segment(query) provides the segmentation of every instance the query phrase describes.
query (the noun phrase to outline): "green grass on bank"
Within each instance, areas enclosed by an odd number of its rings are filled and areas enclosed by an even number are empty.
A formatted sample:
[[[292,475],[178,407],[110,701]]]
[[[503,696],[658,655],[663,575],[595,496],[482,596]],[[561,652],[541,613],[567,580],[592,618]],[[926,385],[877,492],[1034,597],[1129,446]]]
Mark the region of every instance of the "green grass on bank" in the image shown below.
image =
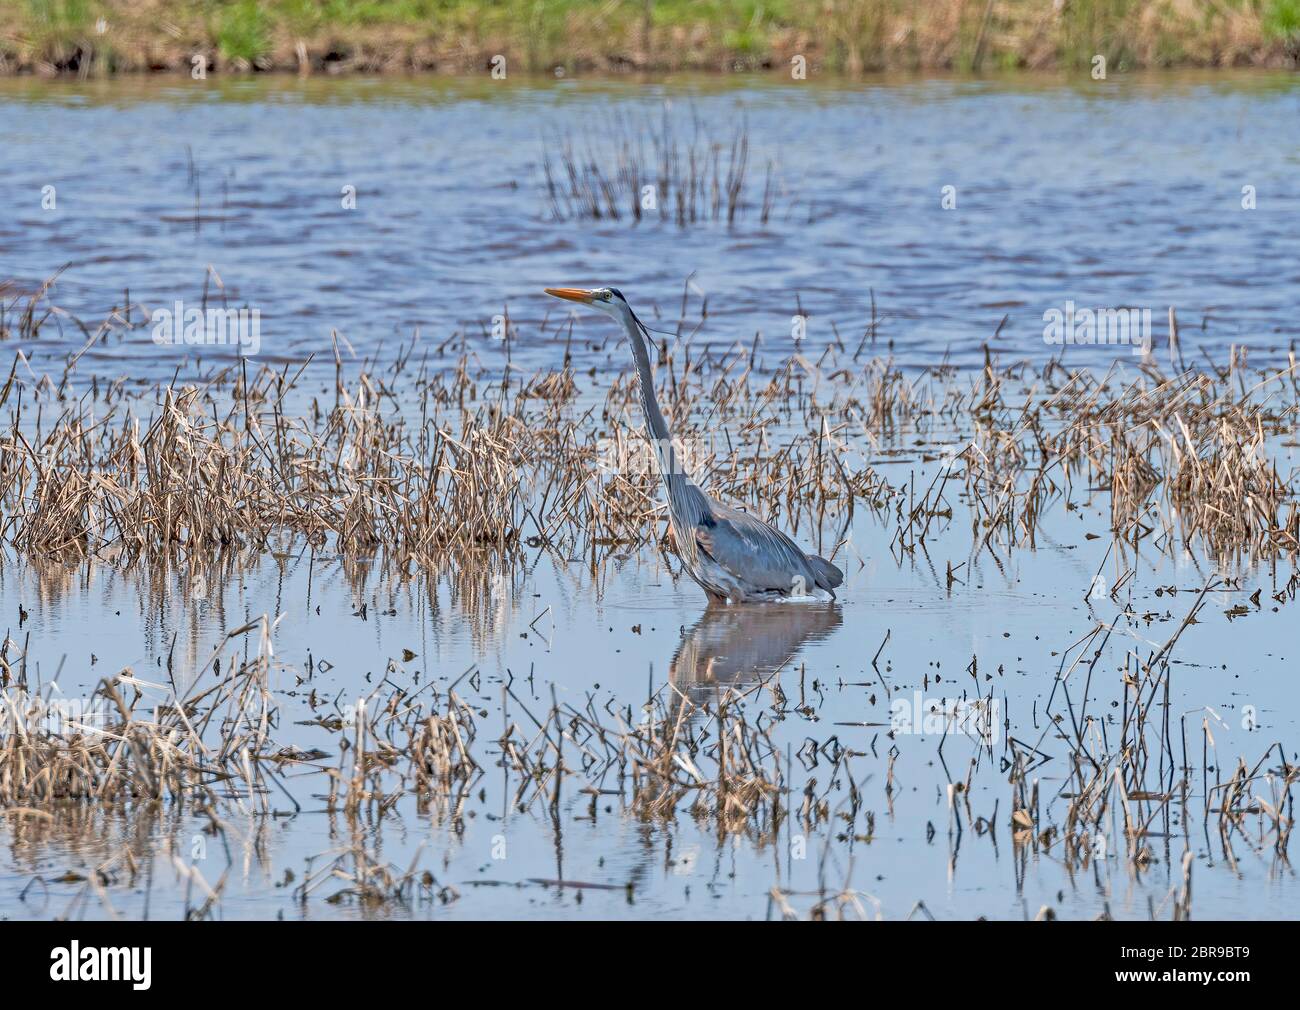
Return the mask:
[[[1051,0],[696,0],[406,0],[0,0],[0,71],[87,74],[191,68],[197,55],[212,70],[329,70],[481,72],[500,54],[511,70],[679,70],[786,69],[800,56],[812,71],[1051,68],[1091,69],[1100,54],[1112,70],[1167,66],[1295,66],[1300,53],[1300,0],[1066,0],[1058,5]]]

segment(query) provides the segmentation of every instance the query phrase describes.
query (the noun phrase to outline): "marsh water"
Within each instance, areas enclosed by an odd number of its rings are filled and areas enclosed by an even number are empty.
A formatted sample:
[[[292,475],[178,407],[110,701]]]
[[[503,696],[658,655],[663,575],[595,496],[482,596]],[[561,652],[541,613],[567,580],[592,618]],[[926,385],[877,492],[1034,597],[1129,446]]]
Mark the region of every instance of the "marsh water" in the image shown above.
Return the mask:
[[[1101,81],[937,80],[824,85],[782,81],[550,82],[312,80],[0,82],[0,280],[6,305],[63,268],[49,299],[62,308],[32,341],[10,341],[32,375],[55,374],[84,346],[73,382],[124,377],[145,397],[180,369],[209,369],[238,360],[231,348],[161,348],[138,326],[90,343],[72,315],[95,324],[117,309],[221,297],[261,312],[260,365],[313,361],[307,374],[333,377],[336,330],[362,361],[389,362],[413,342],[434,368],[467,354],[484,376],[574,364],[580,408],[629,367],[626,350],[600,316],[575,316],[571,333],[542,321],[565,316],[538,293],[544,285],[618,285],[647,318],[675,320],[684,295],[701,321],[688,338],[696,351],[752,346],[760,374],[795,354],[814,360],[835,343],[893,357],[907,368],[981,369],[988,355],[1045,360],[1044,312],[1074,305],[1152,308],[1159,354],[1167,307],[1178,307],[1182,355],[1217,360],[1244,345],[1253,363],[1286,362],[1297,332],[1293,305],[1300,278],[1300,82],[1289,76],[1224,73]],[[922,556],[891,552],[887,528],[863,514],[837,559],[848,575],[836,602],[706,610],[701,592],[647,549],[599,567],[539,551],[508,571],[437,570],[401,580],[375,562],[310,549],[288,538],[276,551],[242,557],[196,589],[192,572],[158,565],[66,564],[8,555],[0,569],[0,615],[36,686],[73,697],[122,668],[155,682],[169,665],[200,667],[227,633],[266,613],[273,619],[284,739],[315,747],[306,692],[348,700],[383,678],[408,686],[454,683],[493,726],[528,702],[635,708],[668,683],[706,697],[722,683],[777,685],[791,704],[777,737],[826,790],[828,741],[857,751],[853,772],[871,821],[756,838],[695,820],[634,817],[613,798],[572,795],[559,810],[517,809],[493,768],[458,817],[437,816],[406,802],[362,824],[325,812],[318,780],[289,777],[275,816],[227,811],[221,842],[193,814],[154,810],[144,817],[79,807],[39,830],[15,816],[0,820],[0,917],[181,916],[196,902],[181,864],[223,884],[213,914],[228,917],[766,917],[774,886],[800,911],[821,891],[854,888],[871,914],[947,918],[1165,916],[1192,850],[1196,917],[1291,917],[1298,904],[1291,864],[1269,846],[1226,854],[1200,797],[1150,833],[1140,868],[1112,849],[1081,872],[1052,851],[1012,840],[1004,737],[993,750],[923,725],[931,701],[994,683],[1004,733],[1040,748],[1043,790],[1063,788],[1066,758],[1050,712],[1065,654],[1101,620],[1122,623],[1129,638],[1157,649],[1177,628],[1216,565],[1187,552],[1138,556],[1122,619],[1113,600],[1088,594],[1112,547],[1106,496],[1097,493],[1047,519],[1036,549],[972,556],[970,529],[955,521]],[[771,165],[779,190],[766,223],[752,206],[732,224],[555,220],[541,173],[544,144],[620,113],[660,115],[666,103],[725,140],[741,119],[749,129],[752,172]],[[1242,561],[1179,642],[1168,718],[1185,720],[1199,752],[1203,722],[1213,730],[1215,762],[1256,761],[1275,742],[1294,764],[1298,705],[1293,605],[1270,603],[1295,571],[1291,560],[1258,567]],[[307,866],[355,842],[402,869],[418,860],[438,883],[424,899],[376,904],[293,896]],[[1120,647],[1074,702],[1112,726],[1122,694]],[[894,483],[926,482],[928,465],[903,431],[872,460]],[[1065,361],[1106,367],[1130,357],[1129,347],[1065,347]],[[889,735],[892,702],[914,699],[917,731]],[[495,315],[540,338],[494,339]],[[1275,446],[1284,476],[1295,470],[1295,437]],[[944,561],[968,565],[953,584]]]
[[[790,348],[792,314],[803,307],[810,340],[826,342],[833,321],[848,339],[859,336],[875,291],[882,338],[904,363],[978,365],[995,331],[1012,355],[1043,353],[1043,313],[1071,299],[1080,307],[1179,307],[1189,348],[1220,353],[1233,343],[1284,348],[1294,336],[1299,94],[1292,76],[1224,74],[1073,82],[926,81],[854,86],[718,81],[641,84],[328,80],[0,84],[4,277],[35,287],[62,266],[60,303],[100,319],[124,294],[151,307],[200,296],[209,266],[218,272],[232,301],[262,311],[263,355],[271,361],[327,351],[332,327],[365,354],[382,354],[417,328],[436,345],[459,329],[476,336],[505,307],[521,322],[544,315],[543,284],[613,284],[645,305],[671,312],[688,274],[709,299],[710,323],[697,342],[762,339],[774,351]],[[782,192],[765,227],[749,212],[732,228],[633,226],[627,221],[554,223],[540,172],[544,143],[608,131],[612,114],[657,116],[666,101],[725,143],[741,121],[749,125],[752,175],[773,163]],[[169,375],[176,360],[136,342],[91,351],[108,374]],[[344,209],[345,186],[355,189],[355,210]],[[1243,209],[1243,186],[1252,189],[1255,210]],[[548,351],[515,346],[516,359]]]

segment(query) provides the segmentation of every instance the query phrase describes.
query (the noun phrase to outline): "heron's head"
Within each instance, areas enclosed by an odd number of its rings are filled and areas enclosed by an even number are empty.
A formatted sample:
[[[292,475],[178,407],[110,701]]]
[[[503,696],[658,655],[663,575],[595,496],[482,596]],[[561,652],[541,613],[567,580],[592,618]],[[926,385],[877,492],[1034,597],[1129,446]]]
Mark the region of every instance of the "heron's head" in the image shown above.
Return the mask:
[[[618,288],[604,287],[593,289],[563,288],[545,288],[546,293],[556,297],[590,306],[613,318],[621,324],[632,341],[634,349],[640,345],[651,345],[662,358],[662,350],[651,336],[648,328],[637,316]]]
[[[552,296],[590,306],[616,319],[622,319],[632,315],[630,307],[621,292],[616,288],[605,287],[594,289],[562,288],[546,288],[545,292]]]

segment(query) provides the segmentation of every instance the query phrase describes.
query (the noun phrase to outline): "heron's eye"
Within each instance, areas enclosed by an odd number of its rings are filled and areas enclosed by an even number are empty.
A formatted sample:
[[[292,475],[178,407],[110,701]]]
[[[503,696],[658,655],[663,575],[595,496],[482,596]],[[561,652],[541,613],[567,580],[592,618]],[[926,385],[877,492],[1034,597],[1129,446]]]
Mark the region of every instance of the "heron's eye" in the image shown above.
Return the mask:
[[[612,301],[612,293],[609,291],[605,291],[602,296],[604,301]]]

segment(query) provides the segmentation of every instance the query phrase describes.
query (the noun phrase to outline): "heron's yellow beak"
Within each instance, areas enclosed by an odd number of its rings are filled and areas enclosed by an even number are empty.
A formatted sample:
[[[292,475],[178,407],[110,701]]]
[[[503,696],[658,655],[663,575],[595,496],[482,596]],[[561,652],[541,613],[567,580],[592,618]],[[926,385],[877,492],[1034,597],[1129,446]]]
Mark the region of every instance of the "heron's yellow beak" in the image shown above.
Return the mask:
[[[545,288],[545,293],[559,298],[591,305],[593,301],[593,297],[591,292],[583,289],[571,288]]]

